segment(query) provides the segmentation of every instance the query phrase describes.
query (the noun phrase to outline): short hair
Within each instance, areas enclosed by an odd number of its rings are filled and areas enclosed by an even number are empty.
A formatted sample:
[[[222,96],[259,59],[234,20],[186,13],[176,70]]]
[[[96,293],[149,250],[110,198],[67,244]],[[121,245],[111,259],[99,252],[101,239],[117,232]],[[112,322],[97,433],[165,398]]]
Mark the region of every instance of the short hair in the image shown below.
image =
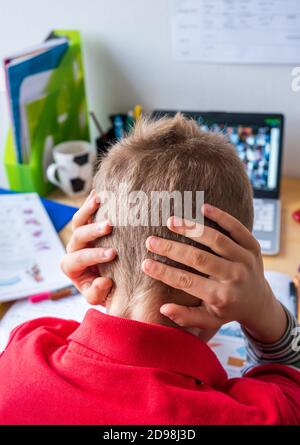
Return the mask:
[[[178,112],[175,117],[169,118],[165,117],[155,120],[144,117],[138,121],[130,134],[115,143],[102,158],[94,179],[96,193],[106,190],[119,194],[119,183],[127,183],[127,192],[142,190],[149,197],[152,191],[193,191],[204,191],[204,201],[225,211],[237,218],[243,225],[252,231],[253,217],[252,189],[244,167],[233,146],[225,136],[220,133],[206,132],[202,131],[194,120],[188,119]],[[186,243],[198,247],[202,246],[192,240],[171,232],[164,224],[156,227],[132,226],[114,227],[112,235],[99,240],[97,245],[114,247],[118,253],[118,257],[114,262],[99,266],[101,275],[112,278],[117,288],[121,289],[128,301],[159,284],[141,271],[141,263],[146,258],[154,258],[171,265],[177,265],[173,261],[156,255],[147,251],[145,244],[147,237],[153,235]],[[216,227],[214,223],[205,219],[205,224]],[[160,284],[165,290],[169,291],[168,286]]]

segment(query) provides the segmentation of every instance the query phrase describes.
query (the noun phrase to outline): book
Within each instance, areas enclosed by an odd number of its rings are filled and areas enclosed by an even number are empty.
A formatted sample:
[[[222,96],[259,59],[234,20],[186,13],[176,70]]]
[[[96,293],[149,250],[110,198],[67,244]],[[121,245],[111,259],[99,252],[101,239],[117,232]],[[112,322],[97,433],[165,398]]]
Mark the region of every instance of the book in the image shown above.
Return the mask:
[[[26,193],[24,194],[6,194],[0,195],[0,231],[1,235],[0,244],[0,302],[20,299],[35,294],[65,287],[72,284],[60,268],[60,260],[66,252],[39,197],[36,193]]]
[[[73,216],[78,210],[79,208],[68,205],[57,202],[51,200],[46,198],[40,197],[40,199],[56,231],[58,232],[63,229],[64,226],[71,220]],[[0,188],[0,194],[15,194],[16,192],[9,190]]]

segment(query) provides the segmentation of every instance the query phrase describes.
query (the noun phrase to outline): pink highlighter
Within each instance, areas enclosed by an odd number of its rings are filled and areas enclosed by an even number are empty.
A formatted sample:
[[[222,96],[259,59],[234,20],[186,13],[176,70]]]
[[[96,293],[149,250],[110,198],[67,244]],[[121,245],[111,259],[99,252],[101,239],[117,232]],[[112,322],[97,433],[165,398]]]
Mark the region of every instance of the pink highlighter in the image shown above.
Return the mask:
[[[46,300],[58,300],[58,299],[78,294],[79,292],[73,285],[52,291],[43,292],[38,294],[32,295],[28,297],[29,301],[33,303],[37,303]]]
[[[300,209],[299,209],[295,211],[294,211],[292,215],[293,219],[297,222],[300,223]]]

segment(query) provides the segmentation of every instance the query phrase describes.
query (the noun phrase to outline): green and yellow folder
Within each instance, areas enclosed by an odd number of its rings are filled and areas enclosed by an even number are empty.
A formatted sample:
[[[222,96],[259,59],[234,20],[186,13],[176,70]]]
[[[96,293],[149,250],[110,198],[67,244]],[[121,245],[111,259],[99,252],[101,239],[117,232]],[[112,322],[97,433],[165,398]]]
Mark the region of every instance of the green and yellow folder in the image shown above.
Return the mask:
[[[50,73],[45,86],[43,93],[33,100],[22,103],[20,107],[22,111],[20,128],[26,136],[26,141],[29,146],[28,159],[22,159],[22,151],[16,145],[15,134],[10,130],[8,136],[5,150],[4,163],[11,190],[26,192],[37,192],[41,195],[46,195],[54,186],[47,180],[46,173],[47,167],[52,160],[52,150],[54,146],[63,141],[72,140],[89,140],[90,136],[89,131],[87,102],[86,97],[83,64],[80,35],[79,31],[56,30],[50,34],[51,39],[65,37],[68,44],[56,68],[43,74]],[[24,143],[24,138],[19,140]],[[14,125],[14,119],[11,124]]]

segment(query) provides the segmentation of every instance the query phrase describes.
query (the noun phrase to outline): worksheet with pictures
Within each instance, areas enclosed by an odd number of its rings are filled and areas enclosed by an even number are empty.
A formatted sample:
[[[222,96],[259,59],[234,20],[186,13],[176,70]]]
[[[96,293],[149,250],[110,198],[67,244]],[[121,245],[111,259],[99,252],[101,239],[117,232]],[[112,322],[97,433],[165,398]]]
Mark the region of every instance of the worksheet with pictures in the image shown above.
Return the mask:
[[[64,248],[37,194],[32,193],[24,194],[9,194],[0,196],[0,301],[6,301],[18,299],[38,293],[58,289],[70,285],[70,281],[60,269],[60,260],[65,252]]]

